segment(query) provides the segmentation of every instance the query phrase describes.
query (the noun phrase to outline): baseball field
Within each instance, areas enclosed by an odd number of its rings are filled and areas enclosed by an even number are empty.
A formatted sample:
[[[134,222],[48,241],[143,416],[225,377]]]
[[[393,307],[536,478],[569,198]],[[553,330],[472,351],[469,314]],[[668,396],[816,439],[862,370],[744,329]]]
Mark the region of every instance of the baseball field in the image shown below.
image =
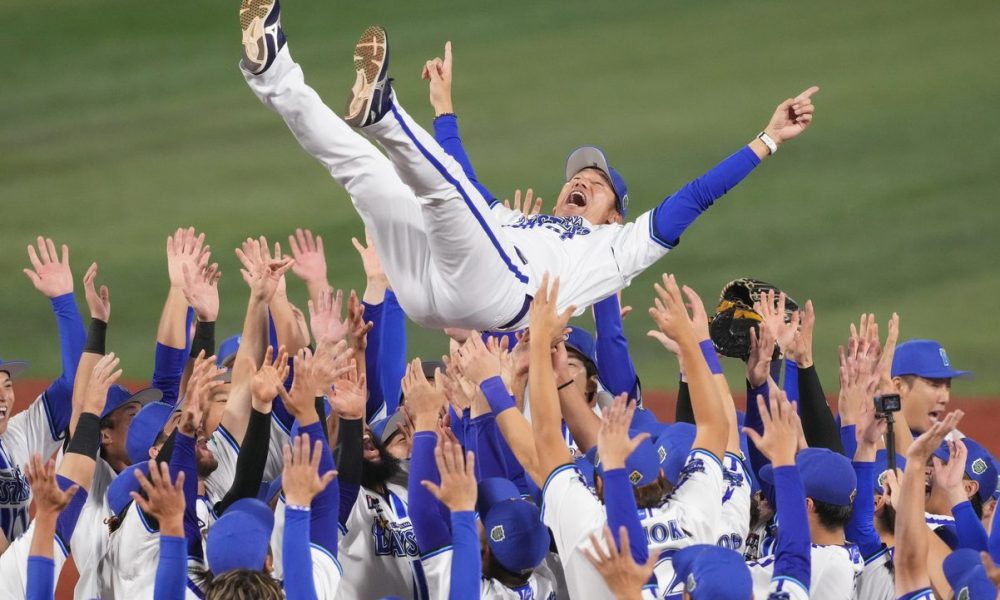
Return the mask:
[[[625,323],[645,388],[671,389],[677,368],[646,335],[652,280],[662,271],[672,271],[712,303],[725,282],[751,275],[779,284],[797,300],[814,299],[818,316],[815,356],[829,391],[836,388],[836,347],[860,312],[873,310],[883,324],[893,310],[901,314],[903,338],[932,337],[943,342],[955,367],[976,371],[975,380],[955,383],[957,396],[996,396],[1000,387],[996,358],[1000,206],[997,202],[1000,82],[996,34],[998,2],[737,2],[733,1],[421,2],[348,3],[339,1],[289,0],[281,7],[291,49],[313,85],[338,113],[353,81],[351,54],[356,35],[369,23],[383,23],[392,37],[395,89],[412,114],[429,126],[431,114],[419,68],[451,39],[455,49],[455,101],[466,143],[482,180],[501,197],[530,186],[549,201],[560,188],[567,151],[581,144],[601,144],[629,183],[634,217],[754,137],[779,102],[813,84],[820,85],[815,124],[721,201],[688,232],[680,246],[624,293],[625,303],[636,307]],[[27,264],[25,246],[39,233],[71,246],[76,279],[96,260],[111,291],[113,314],[108,346],[122,354],[127,379],[144,379],[151,370],[156,323],[167,288],[163,240],[179,225],[192,225],[205,232],[223,269],[220,335],[237,332],[247,299],[232,249],[249,234],[284,240],[296,227],[309,227],[325,237],[332,282],[341,288],[363,287],[364,277],[350,238],[364,233],[345,193],[297,145],[279,118],[257,103],[239,75],[238,3],[182,0],[162,3],[6,0],[0,48],[4,69],[0,108],[0,274],[0,356],[32,361],[28,377],[47,378],[58,372],[57,336],[47,302],[19,271]],[[445,344],[442,334],[411,328],[410,354],[439,356]],[[292,281],[292,300],[305,304],[304,288]]]

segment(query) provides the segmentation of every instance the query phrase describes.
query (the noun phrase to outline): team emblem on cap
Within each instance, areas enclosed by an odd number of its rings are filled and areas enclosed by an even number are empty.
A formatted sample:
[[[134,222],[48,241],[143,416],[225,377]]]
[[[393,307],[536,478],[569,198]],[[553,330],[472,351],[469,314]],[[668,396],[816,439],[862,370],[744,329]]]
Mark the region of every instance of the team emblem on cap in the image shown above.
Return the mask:
[[[686,581],[686,591],[695,591],[697,586],[696,581],[693,574],[689,574]]]
[[[979,475],[985,473],[988,467],[984,459],[980,458],[975,459],[971,465],[971,469],[974,474]]]
[[[970,591],[968,587],[964,587],[955,596],[956,600],[970,600],[971,596]]]
[[[667,453],[665,449],[662,445],[657,448],[657,452],[660,463],[662,463],[666,460],[667,454]]]
[[[852,505],[857,495],[857,491],[855,488],[850,494],[850,503],[851,501]]]
[[[637,470],[635,470],[630,473],[629,478],[633,485],[638,484],[642,479],[642,474]]]
[[[506,538],[505,533],[503,525],[496,525],[491,529],[490,536],[491,540],[495,542],[501,542]]]
[[[884,489],[885,487],[885,483],[887,479],[887,475],[888,471],[883,471],[878,477],[878,481],[877,479],[878,486]]]
[[[944,348],[939,348],[939,353],[944,367],[950,368],[950,362]]]

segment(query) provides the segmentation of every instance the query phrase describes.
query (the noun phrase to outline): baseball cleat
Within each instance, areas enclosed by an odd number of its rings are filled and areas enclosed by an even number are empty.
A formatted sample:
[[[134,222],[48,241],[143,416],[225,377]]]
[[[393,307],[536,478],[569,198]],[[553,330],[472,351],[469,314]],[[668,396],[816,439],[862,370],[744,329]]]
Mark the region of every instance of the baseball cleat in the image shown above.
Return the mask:
[[[277,54],[285,44],[285,37],[280,22],[280,6],[278,0],[243,0],[240,9],[240,20],[242,31],[243,57],[241,61],[242,68],[256,75],[264,72],[273,62]]]
[[[370,26],[362,35],[355,46],[354,63],[356,71],[356,80],[349,97],[344,119],[349,124],[355,127],[364,127],[380,120],[390,110],[392,94],[391,80],[388,76],[389,56],[389,49],[386,31],[381,26]]]

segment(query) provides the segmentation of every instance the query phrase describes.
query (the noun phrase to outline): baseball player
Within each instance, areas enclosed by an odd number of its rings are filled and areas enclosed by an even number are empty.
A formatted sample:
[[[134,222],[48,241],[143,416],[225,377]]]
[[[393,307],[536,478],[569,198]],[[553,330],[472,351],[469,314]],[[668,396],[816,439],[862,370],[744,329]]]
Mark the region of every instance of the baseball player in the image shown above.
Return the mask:
[[[292,59],[281,28],[278,0],[244,0],[241,8],[244,54],[242,68],[246,81],[261,101],[281,115],[301,145],[347,190],[378,247],[382,264],[407,315],[426,328],[460,327],[481,330],[513,330],[524,325],[531,298],[544,272],[563,278],[562,306],[576,305],[581,310],[619,290],[676,245],[683,229],[715,200],[740,181],[782,143],[804,132],[813,117],[812,88],[781,104],[763,134],[714,169],[632,223],[602,225],[616,212],[620,216],[628,202],[626,184],[598,149],[587,147],[576,150],[567,163],[567,180],[556,203],[556,215],[536,215],[530,219],[499,206],[491,207],[466,177],[461,168],[399,105],[388,81],[389,48],[382,28],[368,28],[356,47],[357,79],[344,121],[335,115],[305,83],[301,70]],[[387,151],[388,158],[350,127],[361,127]]]

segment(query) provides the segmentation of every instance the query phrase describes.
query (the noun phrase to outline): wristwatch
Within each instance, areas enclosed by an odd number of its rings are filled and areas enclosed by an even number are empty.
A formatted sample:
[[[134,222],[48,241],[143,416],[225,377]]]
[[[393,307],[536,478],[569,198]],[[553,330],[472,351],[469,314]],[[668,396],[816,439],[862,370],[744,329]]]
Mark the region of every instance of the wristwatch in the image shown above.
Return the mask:
[[[762,131],[758,134],[757,139],[761,140],[763,144],[767,147],[769,154],[772,155],[776,153],[778,149],[777,144],[766,132]]]

